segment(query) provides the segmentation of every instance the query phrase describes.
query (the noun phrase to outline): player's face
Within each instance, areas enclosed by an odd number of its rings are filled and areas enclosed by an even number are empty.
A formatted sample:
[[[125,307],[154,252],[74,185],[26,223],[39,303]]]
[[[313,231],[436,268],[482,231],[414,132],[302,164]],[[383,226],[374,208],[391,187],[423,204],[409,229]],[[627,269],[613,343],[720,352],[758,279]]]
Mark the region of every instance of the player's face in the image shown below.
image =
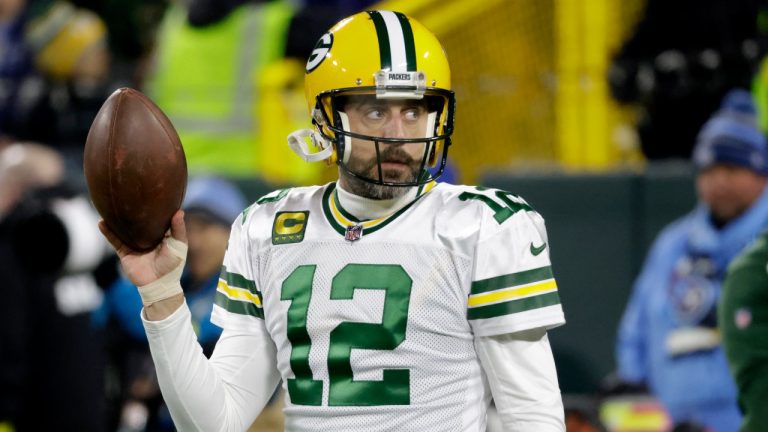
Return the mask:
[[[191,213],[187,213],[185,220],[188,238],[188,252],[187,263],[190,275],[194,281],[205,281],[220,270],[229,237],[229,229],[224,225],[210,221],[206,217]]]
[[[700,172],[697,178],[697,188],[700,199],[708,205],[716,222],[724,224],[739,216],[751,206],[761,195],[766,184],[766,177],[746,168],[729,164],[716,164]]]
[[[381,100],[372,95],[350,97],[345,105],[344,110],[348,117],[351,132],[369,136],[387,138],[420,138],[426,136],[428,111],[425,102],[418,100]],[[386,182],[412,182],[417,179],[425,154],[426,143],[389,143],[379,142],[382,180]],[[352,172],[372,179],[379,179],[379,172],[376,145],[373,141],[352,138],[351,151],[347,165]],[[405,192],[405,188],[371,185],[362,187],[367,188],[367,196],[380,199],[391,198]],[[347,175],[346,180],[355,180],[364,183]]]

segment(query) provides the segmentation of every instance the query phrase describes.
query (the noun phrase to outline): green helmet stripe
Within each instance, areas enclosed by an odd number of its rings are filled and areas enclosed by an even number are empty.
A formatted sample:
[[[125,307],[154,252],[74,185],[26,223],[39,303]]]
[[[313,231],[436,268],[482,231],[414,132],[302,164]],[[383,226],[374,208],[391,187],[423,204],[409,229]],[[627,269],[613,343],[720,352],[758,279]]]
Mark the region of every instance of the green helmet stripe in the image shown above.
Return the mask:
[[[384,69],[391,70],[391,65],[392,61],[391,56],[389,38],[386,24],[384,19],[378,11],[367,11],[374,24],[377,34],[380,56],[381,68]]]
[[[378,38],[381,62],[381,69],[398,72],[415,71],[417,70],[414,35],[409,20],[404,14],[395,12],[385,11],[369,11],[368,13],[374,23]]]

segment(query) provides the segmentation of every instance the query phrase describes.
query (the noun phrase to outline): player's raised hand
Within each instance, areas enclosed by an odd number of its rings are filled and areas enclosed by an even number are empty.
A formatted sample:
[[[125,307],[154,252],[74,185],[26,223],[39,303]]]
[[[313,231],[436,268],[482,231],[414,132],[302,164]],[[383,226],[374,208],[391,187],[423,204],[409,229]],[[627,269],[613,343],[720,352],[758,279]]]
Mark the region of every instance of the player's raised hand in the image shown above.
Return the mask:
[[[131,282],[140,287],[155,281],[178,267],[179,263],[185,259],[187,238],[183,211],[178,209],[171,219],[171,228],[166,232],[164,240],[153,249],[145,252],[138,252],[132,249],[119,239],[109,228],[103,220],[99,220],[99,229],[114,248],[119,257],[124,271],[127,277]]]

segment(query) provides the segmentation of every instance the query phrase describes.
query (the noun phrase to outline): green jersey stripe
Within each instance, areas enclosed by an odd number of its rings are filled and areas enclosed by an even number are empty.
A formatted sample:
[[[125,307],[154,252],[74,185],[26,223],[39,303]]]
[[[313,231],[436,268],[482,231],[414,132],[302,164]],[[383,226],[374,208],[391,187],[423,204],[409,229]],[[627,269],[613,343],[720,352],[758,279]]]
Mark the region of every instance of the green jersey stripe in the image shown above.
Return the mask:
[[[421,196],[419,196],[410,203],[406,205],[380,224],[372,228],[366,230],[366,233],[369,234],[374,232],[386,226],[391,222],[398,218],[402,214],[406,211],[421,198],[422,194]]]
[[[553,278],[553,274],[550,266],[546,266],[521,272],[503,275],[473,282],[471,286],[471,294],[476,294],[536,282]]]
[[[557,292],[553,292],[545,294],[491,305],[468,309],[467,316],[469,320],[486,319],[498,317],[532,310],[555,305],[560,304],[559,296]]]
[[[386,70],[391,70],[392,64],[389,37],[384,19],[378,11],[367,11],[374,24],[377,34],[380,55],[381,69]]]
[[[333,199],[332,194],[335,189],[335,183],[330,183],[326,189],[323,195],[322,202],[323,212],[325,215],[327,220],[333,229],[343,236],[345,235],[346,231],[346,227],[342,226],[335,218],[332,213],[328,204],[330,199]]]
[[[421,196],[424,192],[425,187],[434,181],[427,183],[421,183],[424,180],[430,176],[430,172],[425,169],[419,174],[418,181],[422,184],[420,184],[418,187],[416,196]]]
[[[241,288],[246,289],[252,293],[260,296],[261,294],[257,288],[255,282],[250,280],[239,274],[231,272],[230,273],[224,265],[221,270],[220,278],[226,282],[228,286],[235,288]]]
[[[264,314],[263,309],[259,308],[251,302],[245,302],[231,299],[221,292],[216,291],[214,303],[223,308],[229,312],[241,315],[253,316],[257,318],[264,319]]]

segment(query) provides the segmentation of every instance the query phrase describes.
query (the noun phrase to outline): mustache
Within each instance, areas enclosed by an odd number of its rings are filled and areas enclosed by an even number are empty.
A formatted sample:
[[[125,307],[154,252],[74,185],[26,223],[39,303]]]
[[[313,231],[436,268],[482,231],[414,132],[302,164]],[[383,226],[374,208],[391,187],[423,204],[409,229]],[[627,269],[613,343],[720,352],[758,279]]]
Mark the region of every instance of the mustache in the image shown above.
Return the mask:
[[[382,163],[400,163],[409,165],[413,165],[417,161],[412,157],[400,147],[391,147],[386,149],[380,153],[379,158]]]
[[[408,179],[400,179],[397,181],[411,181],[419,176],[420,167],[425,163],[423,155],[414,157],[403,149],[404,146],[387,146],[381,145],[379,148],[379,154],[364,160],[350,160],[347,168],[352,172],[377,181],[395,177],[400,178],[403,174]],[[408,173],[404,174],[397,170],[388,170],[381,166],[381,179],[379,175],[379,160],[382,164],[387,163],[397,163],[406,165]]]

